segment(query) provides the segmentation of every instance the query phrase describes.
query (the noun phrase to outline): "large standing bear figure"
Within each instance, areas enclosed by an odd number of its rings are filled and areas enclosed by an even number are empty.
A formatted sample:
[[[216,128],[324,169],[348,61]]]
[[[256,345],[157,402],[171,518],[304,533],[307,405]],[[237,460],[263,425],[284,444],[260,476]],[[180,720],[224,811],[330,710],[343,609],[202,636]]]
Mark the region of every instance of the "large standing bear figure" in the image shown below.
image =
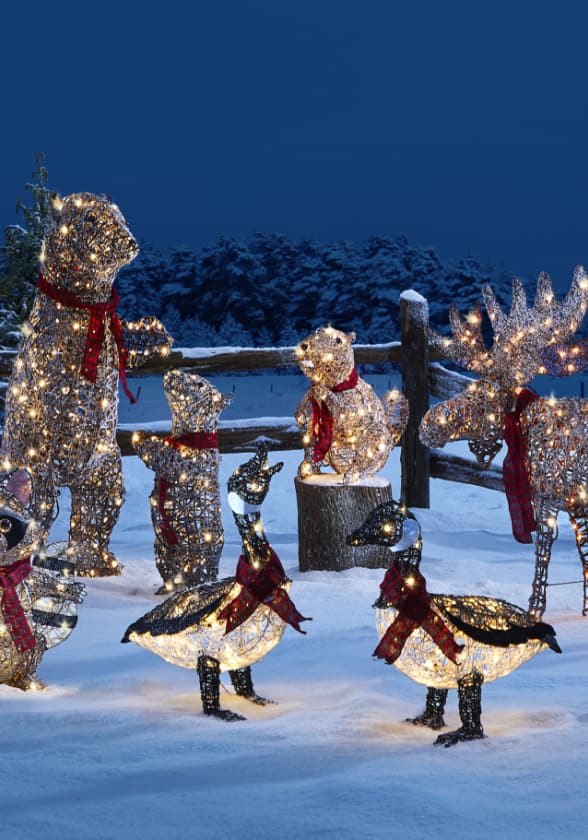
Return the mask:
[[[6,403],[6,422],[1,452],[5,464],[26,467],[32,475],[34,488],[33,515],[42,523],[46,537],[55,515],[58,487],[69,487],[71,495],[70,543],[76,545],[77,573],[87,577],[119,574],[122,566],[109,550],[109,541],[123,501],[123,484],[120,451],[116,442],[119,376],[126,391],[125,366],[137,365],[153,351],[166,355],[172,341],[160,322],[151,317],[132,324],[120,320],[115,312],[119,299],[113,283],[119,269],[134,259],[139,249],[120,210],[108,197],[82,193],[54,200],[42,248],[39,286],[8,388]]]

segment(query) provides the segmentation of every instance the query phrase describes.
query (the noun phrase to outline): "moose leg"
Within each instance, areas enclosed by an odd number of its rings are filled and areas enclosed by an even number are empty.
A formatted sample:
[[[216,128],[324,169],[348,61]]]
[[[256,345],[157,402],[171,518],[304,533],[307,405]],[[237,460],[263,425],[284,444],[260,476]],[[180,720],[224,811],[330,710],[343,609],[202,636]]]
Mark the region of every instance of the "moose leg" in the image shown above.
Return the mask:
[[[248,666],[243,668],[229,671],[231,681],[237,695],[244,697],[257,704],[262,705],[270,704],[276,702],[257,695],[254,689],[251,674],[251,668]]]
[[[415,725],[425,726],[435,730],[441,729],[446,725],[443,716],[448,693],[447,689],[438,689],[429,687],[427,690],[425,709],[422,714],[414,718],[408,718],[407,721]]]
[[[199,656],[197,663],[197,669],[199,678],[202,704],[204,714],[214,716],[227,721],[231,721],[244,720],[244,717],[229,710],[220,709],[220,666],[218,660],[207,656]]]
[[[570,503],[565,505],[568,512],[575,535],[577,549],[582,563],[583,573],[583,604],[582,615],[588,615],[588,512],[585,507]]]
[[[475,671],[458,681],[459,714],[462,724],[460,728],[454,731],[440,735],[435,741],[435,745],[452,746],[459,742],[484,738],[483,728],[481,722],[481,689],[483,681],[483,675]]]
[[[70,488],[72,497],[69,542],[76,547],[76,574],[83,576],[107,576],[120,574],[122,566],[109,550],[109,542],[112,531],[118,519],[124,496],[121,456],[118,448],[101,456],[82,478],[80,483]]]
[[[535,571],[531,595],[529,601],[529,616],[538,621],[546,610],[546,599],[548,568],[553,544],[557,536],[557,509],[543,503],[538,506],[536,514],[537,534],[535,545]]]

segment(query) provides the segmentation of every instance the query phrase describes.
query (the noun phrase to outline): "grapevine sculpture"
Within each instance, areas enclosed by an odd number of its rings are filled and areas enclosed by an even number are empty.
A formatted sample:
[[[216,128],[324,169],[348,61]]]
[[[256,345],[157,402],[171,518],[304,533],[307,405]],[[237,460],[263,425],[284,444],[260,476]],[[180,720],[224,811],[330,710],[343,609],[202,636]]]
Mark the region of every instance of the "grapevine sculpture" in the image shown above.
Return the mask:
[[[409,722],[438,730],[445,726],[443,717],[448,689],[457,688],[461,725],[457,730],[441,734],[434,743],[448,747],[459,742],[483,738],[484,734],[481,718],[481,685],[506,675],[546,647],[560,653],[553,627],[542,622],[536,622],[521,608],[502,600],[476,595],[444,595],[427,593],[425,580],[419,570],[422,550],[420,526],[414,516],[400,503],[392,501],[378,506],[361,526],[348,537],[349,545],[376,544],[389,547],[395,555],[381,585],[381,594],[375,604],[379,643],[373,655],[385,660],[414,681],[428,687],[425,711]]]
[[[233,394],[223,395],[209,382],[200,376],[180,371],[168,371],[163,378],[163,388],[172,413],[172,432],[163,442],[155,437],[141,440],[137,435],[133,441],[137,452],[146,465],[156,473],[151,499],[151,514],[155,535],[156,565],[164,583],[156,594],[168,594],[175,590],[216,579],[224,540],[218,473],[220,458],[218,448],[218,421],[220,413],[232,402]]]
[[[539,619],[545,611],[548,568],[553,543],[557,536],[557,517],[560,510],[566,510],[572,524],[583,569],[583,615],[588,611],[588,401],[574,398],[554,399],[541,398],[526,386],[536,375],[548,372],[548,361],[557,350],[569,359],[567,374],[575,356],[572,338],[582,321],[588,304],[588,278],[580,266],[576,271],[569,291],[561,302],[556,299],[549,276],[540,274],[533,308],[529,308],[522,283],[517,279],[513,280],[512,303],[509,314],[502,311],[490,286],[484,287],[483,296],[494,335],[493,346],[487,350],[482,334],[482,310],[480,304],[463,320],[454,306],[449,312],[454,338],[445,338],[431,333],[431,343],[447,358],[476,373],[480,378],[460,394],[429,409],[421,424],[420,439],[428,447],[442,446],[449,441],[467,439],[481,467],[487,467],[505,440],[508,450],[504,461],[503,474],[514,534],[519,542],[530,543],[535,530],[535,572],[529,604],[530,614]]]
[[[77,623],[77,605],[81,603],[85,593],[84,586],[73,581],[74,565],[71,552],[64,544],[55,544],[45,549],[40,548],[41,527],[31,516],[31,477],[24,469],[0,473],[0,682],[24,690],[44,688],[43,684],[35,674],[45,651],[65,641]]]
[[[6,402],[6,421],[1,452],[5,470],[17,465],[31,470],[35,490],[33,516],[42,523],[46,538],[55,515],[58,488],[67,487],[71,492],[70,544],[75,547],[78,575],[117,575],[122,567],[109,549],[109,540],[124,498],[120,452],[116,442],[119,379],[126,390],[125,366],[137,366],[152,352],[166,355],[172,341],[159,321],[150,317],[131,324],[120,320],[116,313],[119,297],[112,285],[119,269],[136,257],[139,249],[118,207],[105,197],[81,192],[53,202],[42,250],[38,290],[9,383]]]
[[[198,671],[203,712],[229,721],[244,719],[241,715],[220,707],[220,672],[228,671],[236,694],[260,705],[270,702],[255,693],[251,676],[251,665],[260,660],[280,641],[287,623],[303,634],[299,623],[306,620],[298,611],[289,596],[290,582],[264,531],[260,511],[273,475],[282,470],[283,464],[268,465],[266,445],[259,444],[255,455],[233,473],[228,482],[229,502],[242,542],[243,553],[239,559],[234,577],[179,591],[128,628],[121,642],[132,641],[174,664]]]
[[[406,399],[397,391],[391,391],[380,400],[369,384],[359,377],[355,368],[352,343],[355,339],[355,333],[346,334],[331,327],[320,328],[297,345],[296,353],[301,370],[313,382],[296,410],[296,420],[303,434],[304,458],[298,469],[298,475],[303,478],[320,472],[321,464],[325,464],[342,476],[345,482],[351,482],[375,474],[384,466],[392,449],[399,441],[406,426],[408,415]]]

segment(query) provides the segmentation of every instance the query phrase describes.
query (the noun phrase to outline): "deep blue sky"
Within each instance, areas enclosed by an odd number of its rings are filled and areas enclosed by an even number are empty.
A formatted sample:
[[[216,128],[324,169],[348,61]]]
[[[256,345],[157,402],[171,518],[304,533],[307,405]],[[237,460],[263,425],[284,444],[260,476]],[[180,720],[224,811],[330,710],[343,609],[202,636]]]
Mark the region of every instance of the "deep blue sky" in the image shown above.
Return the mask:
[[[94,2],[7,3],[1,12],[2,119],[0,133],[0,226],[14,222],[14,203],[30,174],[37,151],[45,151],[51,186],[63,194],[83,190],[109,193],[120,206],[137,236],[162,247],[184,243],[197,247],[222,233],[244,237],[257,230],[328,239],[362,240],[371,234],[406,235],[416,243],[435,246],[442,256],[477,255],[525,275],[547,269],[560,287],[566,285],[576,262],[588,263],[586,220],[588,135],[587,66],[588,6],[585,2],[401,0],[160,0],[159,4],[105,0]]]

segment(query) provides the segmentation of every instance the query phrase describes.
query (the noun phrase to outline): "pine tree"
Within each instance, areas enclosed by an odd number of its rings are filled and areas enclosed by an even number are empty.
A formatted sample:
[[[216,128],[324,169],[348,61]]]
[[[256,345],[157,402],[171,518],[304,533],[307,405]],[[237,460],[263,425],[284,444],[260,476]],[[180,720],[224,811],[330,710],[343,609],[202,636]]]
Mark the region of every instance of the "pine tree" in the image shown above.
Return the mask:
[[[16,205],[16,212],[23,214],[24,226],[16,224],[6,227],[4,233],[4,243],[0,248],[0,290],[3,308],[0,314],[0,347],[16,347],[20,337],[20,326],[26,317],[34,299],[41,247],[45,224],[49,211],[50,202],[53,196],[46,186],[48,174],[43,164],[44,155],[40,152],[36,158],[36,167],[32,173],[33,181],[25,185],[25,189],[32,193],[32,206],[28,206],[19,198]]]

